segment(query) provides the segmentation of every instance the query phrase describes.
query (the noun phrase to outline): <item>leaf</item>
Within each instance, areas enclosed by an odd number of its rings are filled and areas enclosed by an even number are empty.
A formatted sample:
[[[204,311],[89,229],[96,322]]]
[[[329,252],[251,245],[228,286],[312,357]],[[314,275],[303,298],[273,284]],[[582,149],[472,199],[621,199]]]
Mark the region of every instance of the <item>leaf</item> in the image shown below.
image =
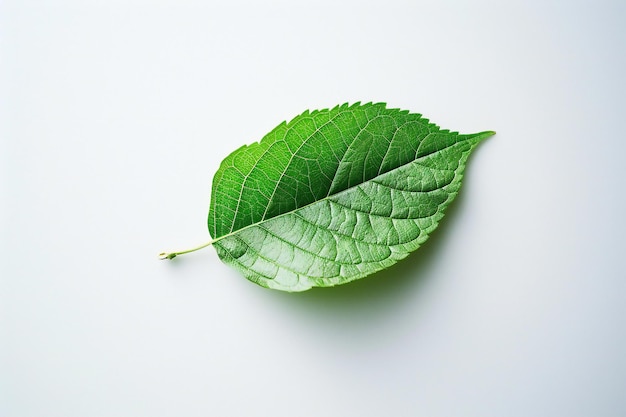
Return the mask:
[[[340,105],[330,110],[307,111],[287,123],[283,122],[257,143],[240,148],[225,158],[214,177],[208,223],[213,245],[222,260],[238,270],[248,279],[264,287],[287,291],[302,291],[315,287],[327,287],[350,282],[391,266],[419,247],[436,227],[459,190],[466,161],[470,153],[481,140],[494,134],[490,132],[465,135],[442,130],[419,115],[396,109],[387,109],[384,103],[357,105]]]

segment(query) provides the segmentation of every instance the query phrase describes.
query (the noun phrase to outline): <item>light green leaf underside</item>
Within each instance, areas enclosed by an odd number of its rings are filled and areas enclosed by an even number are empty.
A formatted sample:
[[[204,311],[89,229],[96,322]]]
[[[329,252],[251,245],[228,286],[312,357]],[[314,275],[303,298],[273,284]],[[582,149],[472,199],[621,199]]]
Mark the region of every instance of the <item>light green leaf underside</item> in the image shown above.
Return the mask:
[[[288,123],[281,124],[258,143],[238,149],[224,160],[214,179],[208,225],[218,254],[223,261],[241,271],[246,278],[265,287],[288,291],[304,291],[314,286],[325,287],[346,283],[391,266],[419,247],[436,227],[446,208],[458,192],[467,158],[474,147],[493,132],[463,135],[442,130],[417,114],[386,108],[384,104],[358,104],[301,114]]]

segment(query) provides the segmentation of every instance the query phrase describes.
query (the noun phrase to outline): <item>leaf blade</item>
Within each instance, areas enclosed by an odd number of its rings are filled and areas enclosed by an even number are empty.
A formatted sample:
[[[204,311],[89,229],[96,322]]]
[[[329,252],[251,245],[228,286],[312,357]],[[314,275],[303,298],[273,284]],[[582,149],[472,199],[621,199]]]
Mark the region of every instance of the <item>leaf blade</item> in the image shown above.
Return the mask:
[[[222,260],[239,270],[250,280],[266,287],[289,291],[301,291],[316,286],[331,286],[349,282],[390,266],[419,247],[436,227],[446,208],[458,191],[467,158],[474,147],[493,132],[464,135],[443,131],[417,114],[386,108],[384,104],[357,104],[303,114],[276,127],[261,142],[240,148],[225,159],[215,176],[208,225],[214,240],[213,244]]]

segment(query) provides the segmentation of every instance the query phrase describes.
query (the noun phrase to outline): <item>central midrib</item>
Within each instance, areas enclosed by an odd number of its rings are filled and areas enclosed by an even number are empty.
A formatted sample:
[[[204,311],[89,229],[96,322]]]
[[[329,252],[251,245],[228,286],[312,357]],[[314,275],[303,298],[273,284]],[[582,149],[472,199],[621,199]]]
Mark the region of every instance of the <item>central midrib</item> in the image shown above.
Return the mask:
[[[350,191],[368,182],[373,181],[382,176],[411,164],[419,161],[425,158],[468,140],[472,139],[480,141],[482,139],[492,134],[492,132],[482,132],[472,135],[463,135],[468,137],[454,143],[441,149],[438,149],[427,154],[421,156],[377,175],[365,181],[347,188],[338,192],[326,196],[320,199],[269,218],[266,218],[228,233],[212,240],[211,243],[212,245],[225,238],[236,235],[238,233],[284,216],[291,215],[295,212],[330,199],[339,195]],[[435,132],[431,132],[421,140],[424,141]]]

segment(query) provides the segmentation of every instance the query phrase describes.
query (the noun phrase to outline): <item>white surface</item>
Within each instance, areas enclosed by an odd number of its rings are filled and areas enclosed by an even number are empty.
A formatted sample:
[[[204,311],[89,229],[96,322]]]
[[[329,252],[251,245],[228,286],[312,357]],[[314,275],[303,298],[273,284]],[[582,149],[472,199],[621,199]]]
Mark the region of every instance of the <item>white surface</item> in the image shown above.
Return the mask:
[[[626,289],[624,267],[625,162],[625,2],[317,2],[252,5],[181,1],[71,1],[27,2],[6,0],[0,4],[1,85],[0,98],[2,255],[0,259],[0,416],[620,416],[626,415]],[[223,157],[236,148],[259,139],[278,123],[305,110],[358,101],[377,101],[418,112],[444,127],[468,133],[493,129],[499,133],[481,145],[470,160],[463,190],[441,226],[425,246],[393,269],[348,286],[293,295],[256,287],[220,262],[212,248],[168,262],[157,261],[156,254],[205,242],[211,178]]]

